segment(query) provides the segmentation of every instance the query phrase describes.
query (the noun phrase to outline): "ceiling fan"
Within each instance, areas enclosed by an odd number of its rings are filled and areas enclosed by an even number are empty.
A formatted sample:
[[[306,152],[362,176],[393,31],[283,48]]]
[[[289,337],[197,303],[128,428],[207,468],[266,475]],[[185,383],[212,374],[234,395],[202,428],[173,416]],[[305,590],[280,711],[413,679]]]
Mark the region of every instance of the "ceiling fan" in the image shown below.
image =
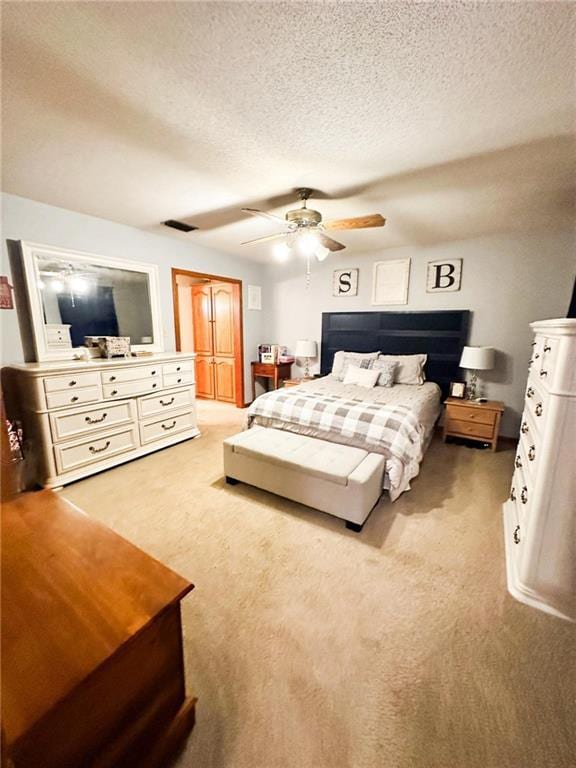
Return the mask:
[[[343,250],[346,246],[326,234],[326,230],[350,230],[384,226],[386,220],[381,214],[375,214],[351,218],[323,221],[321,213],[306,206],[313,193],[311,188],[303,188],[298,191],[299,198],[302,202],[302,206],[287,212],[284,219],[271,213],[251,208],[242,208],[242,212],[255,216],[259,216],[287,226],[287,230],[279,233],[258,238],[241,243],[247,245],[276,240],[275,255],[281,260],[286,259],[294,249],[307,257],[314,256],[321,262],[332,252]]]

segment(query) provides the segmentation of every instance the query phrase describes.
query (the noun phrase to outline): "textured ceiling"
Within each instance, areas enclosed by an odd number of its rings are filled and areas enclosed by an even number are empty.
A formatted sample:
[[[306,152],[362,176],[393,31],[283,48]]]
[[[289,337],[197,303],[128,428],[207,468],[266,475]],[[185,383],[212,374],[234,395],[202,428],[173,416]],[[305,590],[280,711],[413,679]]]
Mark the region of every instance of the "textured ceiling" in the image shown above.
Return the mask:
[[[386,228],[341,234],[351,253],[412,244],[428,244],[499,231],[564,226],[572,216],[574,145],[569,135],[574,128],[575,3],[405,2],[149,2],[3,2],[3,189],[12,193],[251,257],[270,260],[270,245],[241,250],[239,242],[276,231],[272,222],[245,218],[237,211],[241,205],[266,205],[285,212],[286,192],[303,185],[321,189],[325,198],[315,202],[326,218],[380,212],[389,220]],[[182,217],[202,226],[187,236],[158,226],[158,221]]]

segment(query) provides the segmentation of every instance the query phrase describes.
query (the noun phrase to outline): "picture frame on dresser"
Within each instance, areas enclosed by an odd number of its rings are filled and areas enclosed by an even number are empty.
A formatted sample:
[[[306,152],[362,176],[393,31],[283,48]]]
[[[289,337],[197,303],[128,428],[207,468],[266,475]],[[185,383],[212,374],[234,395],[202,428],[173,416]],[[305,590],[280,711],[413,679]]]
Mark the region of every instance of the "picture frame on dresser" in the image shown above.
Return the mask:
[[[71,360],[77,358],[85,336],[130,336],[132,351],[162,353],[163,345],[159,291],[159,273],[157,265],[104,256],[25,241],[8,241],[25,358],[27,362]]]

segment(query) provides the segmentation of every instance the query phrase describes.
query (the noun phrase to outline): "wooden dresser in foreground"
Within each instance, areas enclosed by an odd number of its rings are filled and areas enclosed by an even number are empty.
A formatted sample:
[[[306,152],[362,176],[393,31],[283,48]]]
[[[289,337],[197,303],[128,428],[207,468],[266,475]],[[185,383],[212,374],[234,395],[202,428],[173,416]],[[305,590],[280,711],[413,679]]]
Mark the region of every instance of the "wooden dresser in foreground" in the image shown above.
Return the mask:
[[[2,768],[160,768],[181,743],[194,725],[195,700],[186,697],[183,664],[180,600],[193,589],[193,585],[110,530],[90,518],[50,490],[22,495],[3,505],[2,520]]]
[[[499,401],[488,401],[484,403],[449,397],[445,402],[446,409],[445,414],[443,437],[445,442],[447,436],[461,437],[490,444],[492,451],[496,451],[497,447],[501,417],[504,410],[504,404]]]

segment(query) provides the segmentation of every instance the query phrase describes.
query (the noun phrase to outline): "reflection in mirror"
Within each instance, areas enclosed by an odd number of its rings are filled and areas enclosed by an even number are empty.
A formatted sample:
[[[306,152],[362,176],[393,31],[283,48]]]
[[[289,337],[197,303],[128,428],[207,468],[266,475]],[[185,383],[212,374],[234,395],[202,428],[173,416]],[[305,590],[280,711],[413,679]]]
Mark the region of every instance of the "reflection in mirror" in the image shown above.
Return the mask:
[[[153,344],[154,340],[149,275],[145,273],[56,257],[49,255],[36,255],[36,271],[41,298],[47,346],[52,349],[64,349],[84,345],[84,336],[128,336],[132,345]]]

